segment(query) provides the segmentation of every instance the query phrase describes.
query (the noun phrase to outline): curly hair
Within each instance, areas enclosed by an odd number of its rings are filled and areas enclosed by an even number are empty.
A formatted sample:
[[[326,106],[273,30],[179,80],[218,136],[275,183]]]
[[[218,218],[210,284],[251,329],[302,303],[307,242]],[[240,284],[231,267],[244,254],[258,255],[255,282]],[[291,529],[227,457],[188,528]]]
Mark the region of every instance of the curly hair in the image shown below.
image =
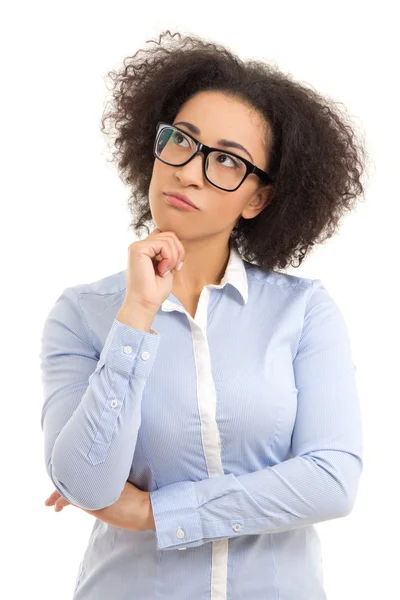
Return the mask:
[[[110,111],[102,114],[101,131],[116,139],[112,159],[117,165],[121,179],[131,188],[128,204],[133,219],[129,227],[138,232],[152,221],[148,193],[154,163],[153,148],[157,122],[162,121],[172,123],[181,106],[200,90],[217,90],[236,98],[262,114],[272,129],[272,142],[268,171],[274,182],[269,204],[254,218],[237,220],[231,236],[244,260],[268,269],[285,269],[289,264],[297,268],[315,244],[331,237],[338,229],[342,216],[352,209],[364,190],[363,178],[367,155],[364,142],[357,137],[345,112],[338,109],[338,103],[319,94],[309,85],[303,85],[274,66],[257,60],[243,61],[225,47],[203,40],[196,36],[186,36],[166,30],[155,40],[145,41],[156,45],[123,60],[123,69],[107,73],[113,84]]]

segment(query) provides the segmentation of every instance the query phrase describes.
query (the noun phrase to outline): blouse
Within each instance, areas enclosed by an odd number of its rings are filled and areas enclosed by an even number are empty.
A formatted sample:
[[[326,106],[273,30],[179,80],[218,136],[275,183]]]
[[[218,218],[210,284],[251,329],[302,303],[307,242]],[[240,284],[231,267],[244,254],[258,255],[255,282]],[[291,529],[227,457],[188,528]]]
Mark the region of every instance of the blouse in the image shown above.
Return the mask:
[[[44,441],[45,466],[50,479],[61,495],[76,506],[93,511],[116,503],[127,481],[150,494],[156,530],[135,531],[114,527],[96,518],[76,578],[73,600],[189,600],[251,600],[279,598],[283,600],[326,600],[320,540],[314,524],[348,515],[353,509],[363,466],[361,414],[348,331],[341,310],[320,279],[312,279],[261,268],[242,259],[234,243],[221,284],[203,286],[194,319],[172,293],[161,305],[148,332],[130,327],[115,318],[126,293],[126,269],[96,281],[65,288],[46,316],[41,341],[41,373],[44,398],[41,419]]]

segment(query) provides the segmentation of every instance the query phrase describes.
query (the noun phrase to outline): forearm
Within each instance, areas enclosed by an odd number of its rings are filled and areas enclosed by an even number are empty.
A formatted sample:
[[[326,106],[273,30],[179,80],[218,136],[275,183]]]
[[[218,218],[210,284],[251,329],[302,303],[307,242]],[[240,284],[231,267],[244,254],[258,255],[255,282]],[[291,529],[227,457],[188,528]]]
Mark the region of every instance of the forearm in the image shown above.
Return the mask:
[[[135,306],[131,306],[127,304],[123,304],[116,315],[116,319],[120,322],[127,325],[132,328],[150,333],[152,331],[151,326],[155,315],[149,311],[146,311],[140,307]]]
[[[53,447],[48,469],[53,482],[62,495],[76,505],[88,510],[95,510],[108,507],[116,501],[128,477],[137,440],[137,436],[141,421],[141,402],[144,387],[156,354],[159,336],[154,335],[148,336],[144,330],[137,330],[133,325],[140,326],[145,325],[145,320],[132,321],[132,327],[121,322],[116,319],[105,344],[95,371],[89,378],[89,384],[79,404],[57,437]]]
[[[261,470],[237,476],[227,474],[198,481],[184,481],[165,486],[151,492],[157,535],[158,550],[173,550],[181,546],[188,548],[196,547],[208,542],[226,538],[267,533],[279,533],[329,520],[346,516],[352,508],[355,500],[362,467],[361,456],[326,450],[311,456],[299,456]],[[184,535],[177,539],[178,530],[183,529]]]
[[[115,527],[133,531],[140,531],[152,529],[155,530],[155,526],[150,501],[150,494],[140,490],[128,482],[127,483],[121,495],[115,504],[98,510],[83,510],[98,519]]]
[[[143,530],[156,530],[154,517],[152,507],[150,493],[146,491],[146,497],[144,498],[143,515]]]

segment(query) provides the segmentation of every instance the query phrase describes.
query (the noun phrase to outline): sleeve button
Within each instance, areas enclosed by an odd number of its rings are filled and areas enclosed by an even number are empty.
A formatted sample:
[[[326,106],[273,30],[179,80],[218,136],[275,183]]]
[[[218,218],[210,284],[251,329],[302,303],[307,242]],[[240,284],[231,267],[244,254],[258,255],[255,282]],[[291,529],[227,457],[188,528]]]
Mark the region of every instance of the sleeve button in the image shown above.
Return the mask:
[[[177,531],[176,536],[180,539],[182,539],[183,538],[185,534],[183,530],[181,529],[183,528],[179,528]]]
[[[243,526],[239,524],[234,524],[232,527],[233,530],[235,531],[239,531],[241,530]]]

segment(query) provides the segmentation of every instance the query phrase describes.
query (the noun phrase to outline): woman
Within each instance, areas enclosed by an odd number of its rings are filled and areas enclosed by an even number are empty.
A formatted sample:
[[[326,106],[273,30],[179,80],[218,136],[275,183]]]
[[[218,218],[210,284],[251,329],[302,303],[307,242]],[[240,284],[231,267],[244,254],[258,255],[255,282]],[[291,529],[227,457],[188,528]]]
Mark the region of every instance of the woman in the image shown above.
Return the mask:
[[[361,180],[366,152],[343,115],[325,98],[272,67],[257,61],[243,62],[225,48],[192,36],[168,40],[166,31],[155,46],[125,61],[124,69],[114,75],[114,104],[101,123],[115,125],[118,168],[132,191],[130,202],[135,232],[153,221],[154,231],[129,247],[127,269],[95,282],[66,288],[50,311],[43,329],[41,358],[45,400],[42,417],[47,471],[56,488],[48,503],[59,508],[71,504],[97,516],[75,585],[74,600],[143,598],[221,600],[275,598],[314,600],[325,599],[319,537],[313,524],[348,515],[354,506],[363,465],[361,417],[349,338],[343,316],[321,280],[290,275],[278,270],[302,261],[313,245],[334,235],[345,212],[351,209],[364,190]]]

